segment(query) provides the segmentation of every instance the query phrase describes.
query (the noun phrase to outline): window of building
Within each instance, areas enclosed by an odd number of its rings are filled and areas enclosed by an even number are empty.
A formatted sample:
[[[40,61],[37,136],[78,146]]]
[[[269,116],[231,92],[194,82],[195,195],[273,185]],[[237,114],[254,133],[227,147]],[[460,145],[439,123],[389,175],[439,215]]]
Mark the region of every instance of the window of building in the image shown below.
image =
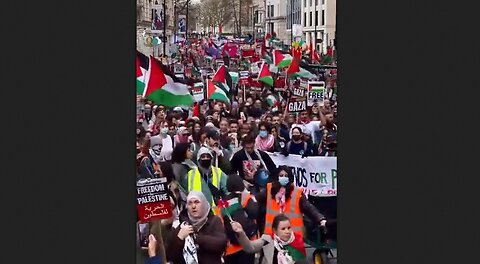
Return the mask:
[[[325,10],[322,10],[322,24],[320,25],[325,25]]]
[[[319,5],[318,4],[318,0],[315,0],[315,6]]]
[[[309,5],[311,8],[312,4],[312,0],[309,0]]]
[[[305,27],[306,26],[307,16],[306,12],[304,12],[304,17],[303,26]]]
[[[309,26],[312,26],[312,11],[310,11],[309,14]]]
[[[258,10],[254,12],[254,22],[255,24],[258,23],[258,14],[259,16],[258,12],[259,14]]]
[[[322,5],[325,4],[325,0],[322,0]]]
[[[307,0],[304,0],[304,7],[308,6],[307,5]]]
[[[315,26],[318,26],[318,10],[316,10],[315,13]]]
[[[274,13],[274,5],[270,5],[270,17],[274,17],[275,16]]]

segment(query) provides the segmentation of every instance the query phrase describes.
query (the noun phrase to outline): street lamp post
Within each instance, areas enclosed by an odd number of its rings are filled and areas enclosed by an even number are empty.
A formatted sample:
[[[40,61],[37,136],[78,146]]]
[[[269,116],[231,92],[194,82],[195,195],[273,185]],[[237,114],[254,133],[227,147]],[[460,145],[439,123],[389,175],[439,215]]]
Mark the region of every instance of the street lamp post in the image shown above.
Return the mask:
[[[293,4],[294,0],[291,0],[290,3],[291,7],[290,5],[290,12],[291,12],[290,16],[291,22],[290,20],[291,30],[291,43],[293,43]]]
[[[189,14],[188,16],[189,8],[189,0],[187,0],[186,5],[186,26],[185,35],[185,39],[188,39],[188,28]]]
[[[317,27],[318,17],[317,10],[317,6],[319,2],[318,0],[315,0],[316,4],[315,2],[315,6],[314,9],[315,7],[314,13],[315,11],[315,19],[314,23],[315,21],[314,34],[314,41],[313,41],[315,49],[316,50],[317,33]]]
[[[164,0],[163,3],[163,53],[165,57],[166,55],[166,0]]]

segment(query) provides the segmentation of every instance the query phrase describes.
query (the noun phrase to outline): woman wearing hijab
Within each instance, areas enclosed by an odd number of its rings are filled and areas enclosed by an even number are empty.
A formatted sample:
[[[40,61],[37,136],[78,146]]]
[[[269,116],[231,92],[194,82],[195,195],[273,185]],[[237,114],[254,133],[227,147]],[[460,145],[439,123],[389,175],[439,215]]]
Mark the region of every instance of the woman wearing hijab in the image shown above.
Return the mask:
[[[221,219],[213,214],[209,203],[202,192],[191,191],[187,198],[187,209],[180,214],[180,226],[175,229],[166,250],[167,254],[167,260],[177,264],[189,263],[208,264],[222,264],[222,255],[226,248],[227,244],[227,239]]]
[[[255,147],[259,150],[270,152],[274,152],[274,146],[275,140],[274,136],[270,134],[270,126],[268,122],[261,122],[258,127],[259,127],[259,133],[255,140]]]
[[[245,252],[253,253],[262,252],[259,263],[264,264],[292,264],[306,262],[306,252],[302,235],[300,232],[293,232],[290,220],[285,214],[278,214],[273,220],[272,226],[273,230],[273,234],[269,235],[264,235],[259,239],[252,241],[248,239],[243,230],[242,225],[237,222],[231,222],[232,228],[237,234],[239,243],[241,244]]]
[[[284,214],[288,216],[291,222],[293,231],[300,232],[304,229],[303,216],[304,214],[315,222],[324,227],[326,223],[326,218],[309,202],[303,193],[302,189],[295,186],[294,181],[294,177],[290,168],[283,165],[278,167],[277,174],[272,177],[272,182],[267,184],[267,188],[256,195],[257,200],[260,208],[265,208],[266,211],[260,213],[265,214],[265,220],[260,217],[261,223],[260,222],[261,227],[264,225],[263,233],[270,235],[273,233],[272,221],[277,214]]]

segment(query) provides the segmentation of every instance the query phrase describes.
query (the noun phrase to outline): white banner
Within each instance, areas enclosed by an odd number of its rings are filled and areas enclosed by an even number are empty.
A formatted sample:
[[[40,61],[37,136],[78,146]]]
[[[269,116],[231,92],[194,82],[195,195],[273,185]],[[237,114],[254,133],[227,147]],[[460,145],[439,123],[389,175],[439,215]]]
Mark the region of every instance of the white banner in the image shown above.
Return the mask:
[[[151,27],[151,32],[154,33],[163,33],[164,23],[164,13],[163,6],[161,5],[153,5],[151,19],[152,22]]]
[[[185,34],[186,32],[186,16],[184,15],[178,15],[178,33],[181,34]]]
[[[278,166],[285,165],[291,168],[294,175],[296,186],[303,188],[305,194],[315,196],[320,196],[324,197],[337,196],[337,157],[309,157],[303,158],[298,155],[290,155],[287,157],[278,153],[268,153],[274,163]]]

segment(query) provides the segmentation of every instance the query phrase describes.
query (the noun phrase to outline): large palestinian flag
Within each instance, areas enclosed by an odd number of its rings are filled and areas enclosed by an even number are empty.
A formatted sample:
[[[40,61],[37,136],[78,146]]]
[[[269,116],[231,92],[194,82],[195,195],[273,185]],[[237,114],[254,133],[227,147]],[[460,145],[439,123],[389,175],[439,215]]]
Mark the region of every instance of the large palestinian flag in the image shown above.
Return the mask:
[[[226,94],[224,90],[215,85],[211,80],[207,80],[207,99],[215,100],[223,102],[227,104],[230,104],[230,100]]]
[[[273,56],[273,60],[274,66],[278,67],[279,68],[284,68],[288,67],[291,63],[291,58],[286,58],[286,56],[282,54],[279,50],[275,50]]]
[[[273,87],[273,79],[269,70],[269,66],[264,61],[261,66],[260,73],[259,71],[258,77],[258,81],[266,84],[270,86],[271,87]]]
[[[168,69],[161,64],[161,62],[151,57],[150,58],[139,52],[137,52],[137,77],[139,72],[138,65],[140,65],[140,71],[142,71],[142,62],[148,61],[148,65],[146,69],[144,67],[143,76],[143,85],[144,87],[142,95],[151,100],[156,104],[168,107],[183,106],[193,106],[193,96],[190,94],[188,85],[179,82]],[[142,84],[138,83],[140,78],[137,78],[137,95],[141,88]]]
[[[213,82],[225,91],[225,93],[229,93],[231,88],[233,87],[232,83],[232,79],[225,65],[220,66],[215,74],[212,79]]]

